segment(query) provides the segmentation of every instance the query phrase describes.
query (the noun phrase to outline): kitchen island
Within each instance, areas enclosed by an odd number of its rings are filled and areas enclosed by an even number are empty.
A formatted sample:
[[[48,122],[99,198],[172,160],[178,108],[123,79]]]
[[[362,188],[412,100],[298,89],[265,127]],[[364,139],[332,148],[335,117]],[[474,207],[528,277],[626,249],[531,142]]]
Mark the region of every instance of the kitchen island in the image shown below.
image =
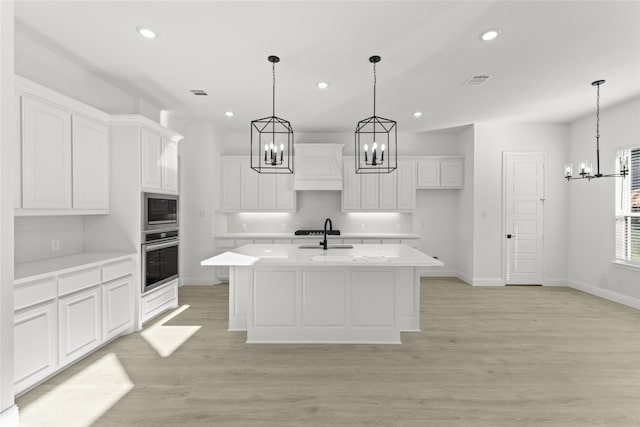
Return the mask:
[[[400,331],[420,331],[420,285],[419,268],[443,266],[442,262],[404,244],[356,245],[334,245],[325,250],[320,247],[285,244],[249,244],[202,261],[203,266],[229,266],[229,331],[247,331],[247,343],[400,343]]]

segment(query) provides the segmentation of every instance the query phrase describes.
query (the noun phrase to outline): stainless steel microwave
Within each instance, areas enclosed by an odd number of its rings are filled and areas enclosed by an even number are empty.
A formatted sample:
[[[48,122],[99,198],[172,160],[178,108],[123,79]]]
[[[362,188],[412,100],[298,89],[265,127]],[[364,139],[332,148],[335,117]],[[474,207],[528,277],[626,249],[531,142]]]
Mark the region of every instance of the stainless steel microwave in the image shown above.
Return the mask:
[[[179,197],[175,195],[148,193],[144,193],[143,200],[143,231],[166,230],[174,230],[178,228],[178,221]]]

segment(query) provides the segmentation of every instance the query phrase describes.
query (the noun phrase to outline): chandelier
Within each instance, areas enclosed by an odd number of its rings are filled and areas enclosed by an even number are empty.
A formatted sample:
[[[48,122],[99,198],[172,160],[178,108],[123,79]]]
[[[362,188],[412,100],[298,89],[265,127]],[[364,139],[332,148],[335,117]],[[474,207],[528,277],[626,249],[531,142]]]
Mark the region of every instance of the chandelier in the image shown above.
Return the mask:
[[[381,57],[376,55],[370,57],[369,60],[373,65],[373,116],[369,117],[358,122],[355,132],[355,149],[356,173],[389,173],[393,171],[397,168],[397,126],[396,121],[376,116],[376,64],[381,61]]]
[[[605,80],[597,80],[591,83],[592,86],[596,86],[597,92],[596,119],[596,168],[594,171],[592,164],[587,162],[586,160],[580,161],[578,176],[574,177],[573,174],[573,167],[571,163],[565,164],[564,170],[565,176],[564,176],[568,181],[578,179],[586,179],[590,180],[595,178],[610,177],[626,177],[629,171],[628,167],[629,163],[628,158],[624,155],[615,159],[619,169],[619,173],[607,174],[602,174],[600,171],[600,151],[599,147],[600,131],[600,86],[605,83]]]
[[[272,55],[268,57],[268,61],[272,64],[272,74],[273,78],[272,91],[272,116],[251,121],[250,160],[251,168],[259,173],[274,173],[289,174],[293,173],[293,152],[294,134],[290,122],[275,115],[275,64],[279,62],[281,58]]]

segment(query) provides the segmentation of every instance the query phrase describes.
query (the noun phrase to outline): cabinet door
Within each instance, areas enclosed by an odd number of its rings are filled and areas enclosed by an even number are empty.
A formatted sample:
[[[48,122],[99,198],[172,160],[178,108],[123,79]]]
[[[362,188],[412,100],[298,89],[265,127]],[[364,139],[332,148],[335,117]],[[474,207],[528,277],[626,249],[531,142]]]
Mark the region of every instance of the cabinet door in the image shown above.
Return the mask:
[[[440,183],[441,187],[454,188],[459,188],[463,187],[463,159],[453,159],[451,160],[442,160],[440,167]]]
[[[258,209],[258,179],[260,174],[250,168],[249,163],[241,163],[241,185],[240,189],[241,203],[241,210],[252,210],[254,211]]]
[[[361,210],[377,210],[379,207],[379,175],[371,173],[372,174],[361,174]]]
[[[14,373],[15,391],[20,392],[50,375],[58,369],[57,356],[57,329],[56,306],[54,300],[50,303],[17,313],[14,317]]]
[[[59,360],[62,367],[97,347],[101,342],[101,285],[58,299],[59,331]]]
[[[221,171],[222,169],[222,175],[221,179],[222,185],[222,211],[239,211],[241,207],[241,163],[237,161],[223,161]]]
[[[178,193],[178,156],[177,143],[168,139],[162,138],[162,170],[161,174],[162,184],[162,190],[173,193]]]
[[[277,174],[258,174],[258,209],[262,211],[275,211],[277,207]],[[253,170],[249,169],[251,173],[257,174]]]
[[[71,181],[72,177],[71,168],[71,114],[64,109],[23,95],[22,102],[22,148],[23,208],[28,209],[68,209],[72,207]]]
[[[143,128],[141,134],[141,158],[142,180],[141,185],[144,189],[151,190],[160,190],[162,187],[162,137],[148,130]]]
[[[418,175],[417,188],[435,188],[440,187],[440,161],[437,159],[425,159],[417,162],[418,171]]]
[[[105,341],[110,339],[127,330],[133,325],[132,294],[132,276],[127,276],[104,284],[102,297],[103,305],[103,336]]]
[[[394,211],[397,209],[397,190],[396,186],[398,170],[396,170],[390,173],[379,174],[379,183],[380,187],[379,196],[379,209]]]
[[[415,163],[412,161],[399,161],[397,171],[397,209],[403,211],[414,211],[416,206],[416,190],[415,167]]]
[[[360,210],[360,196],[361,182],[360,175],[355,173],[355,165],[352,158],[345,158],[343,165],[343,179],[342,202],[342,211]]]
[[[296,192],[293,188],[293,174],[277,174],[277,211],[289,211],[294,212],[296,209]]]
[[[104,124],[75,115],[72,118],[72,148],[73,170],[73,209],[91,209],[104,210],[108,209],[109,193],[109,150],[108,127]]]

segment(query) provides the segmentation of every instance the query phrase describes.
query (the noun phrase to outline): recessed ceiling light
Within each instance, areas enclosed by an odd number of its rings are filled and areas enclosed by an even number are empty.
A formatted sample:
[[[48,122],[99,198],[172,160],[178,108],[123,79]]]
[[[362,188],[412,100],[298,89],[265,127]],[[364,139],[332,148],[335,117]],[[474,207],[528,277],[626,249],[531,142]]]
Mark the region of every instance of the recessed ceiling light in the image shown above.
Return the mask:
[[[417,117],[421,117],[422,116],[422,112],[417,111],[413,113],[413,116],[417,118]]]
[[[494,39],[501,33],[501,29],[491,29],[486,31],[481,34],[481,39],[485,41],[490,41]]]
[[[146,38],[152,39],[157,37],[156,33],[150,29],[143,27],[137,27],[137,30],[139,34]]]
[[[321,89],[325,89],[329,87],[328,83],[324,82],[319,82],[318,84],[317,82],[317,87]]]
[[[234,116],[234,112],[230,111],[227,111],[224,113],[226,117],[232,117]]]

